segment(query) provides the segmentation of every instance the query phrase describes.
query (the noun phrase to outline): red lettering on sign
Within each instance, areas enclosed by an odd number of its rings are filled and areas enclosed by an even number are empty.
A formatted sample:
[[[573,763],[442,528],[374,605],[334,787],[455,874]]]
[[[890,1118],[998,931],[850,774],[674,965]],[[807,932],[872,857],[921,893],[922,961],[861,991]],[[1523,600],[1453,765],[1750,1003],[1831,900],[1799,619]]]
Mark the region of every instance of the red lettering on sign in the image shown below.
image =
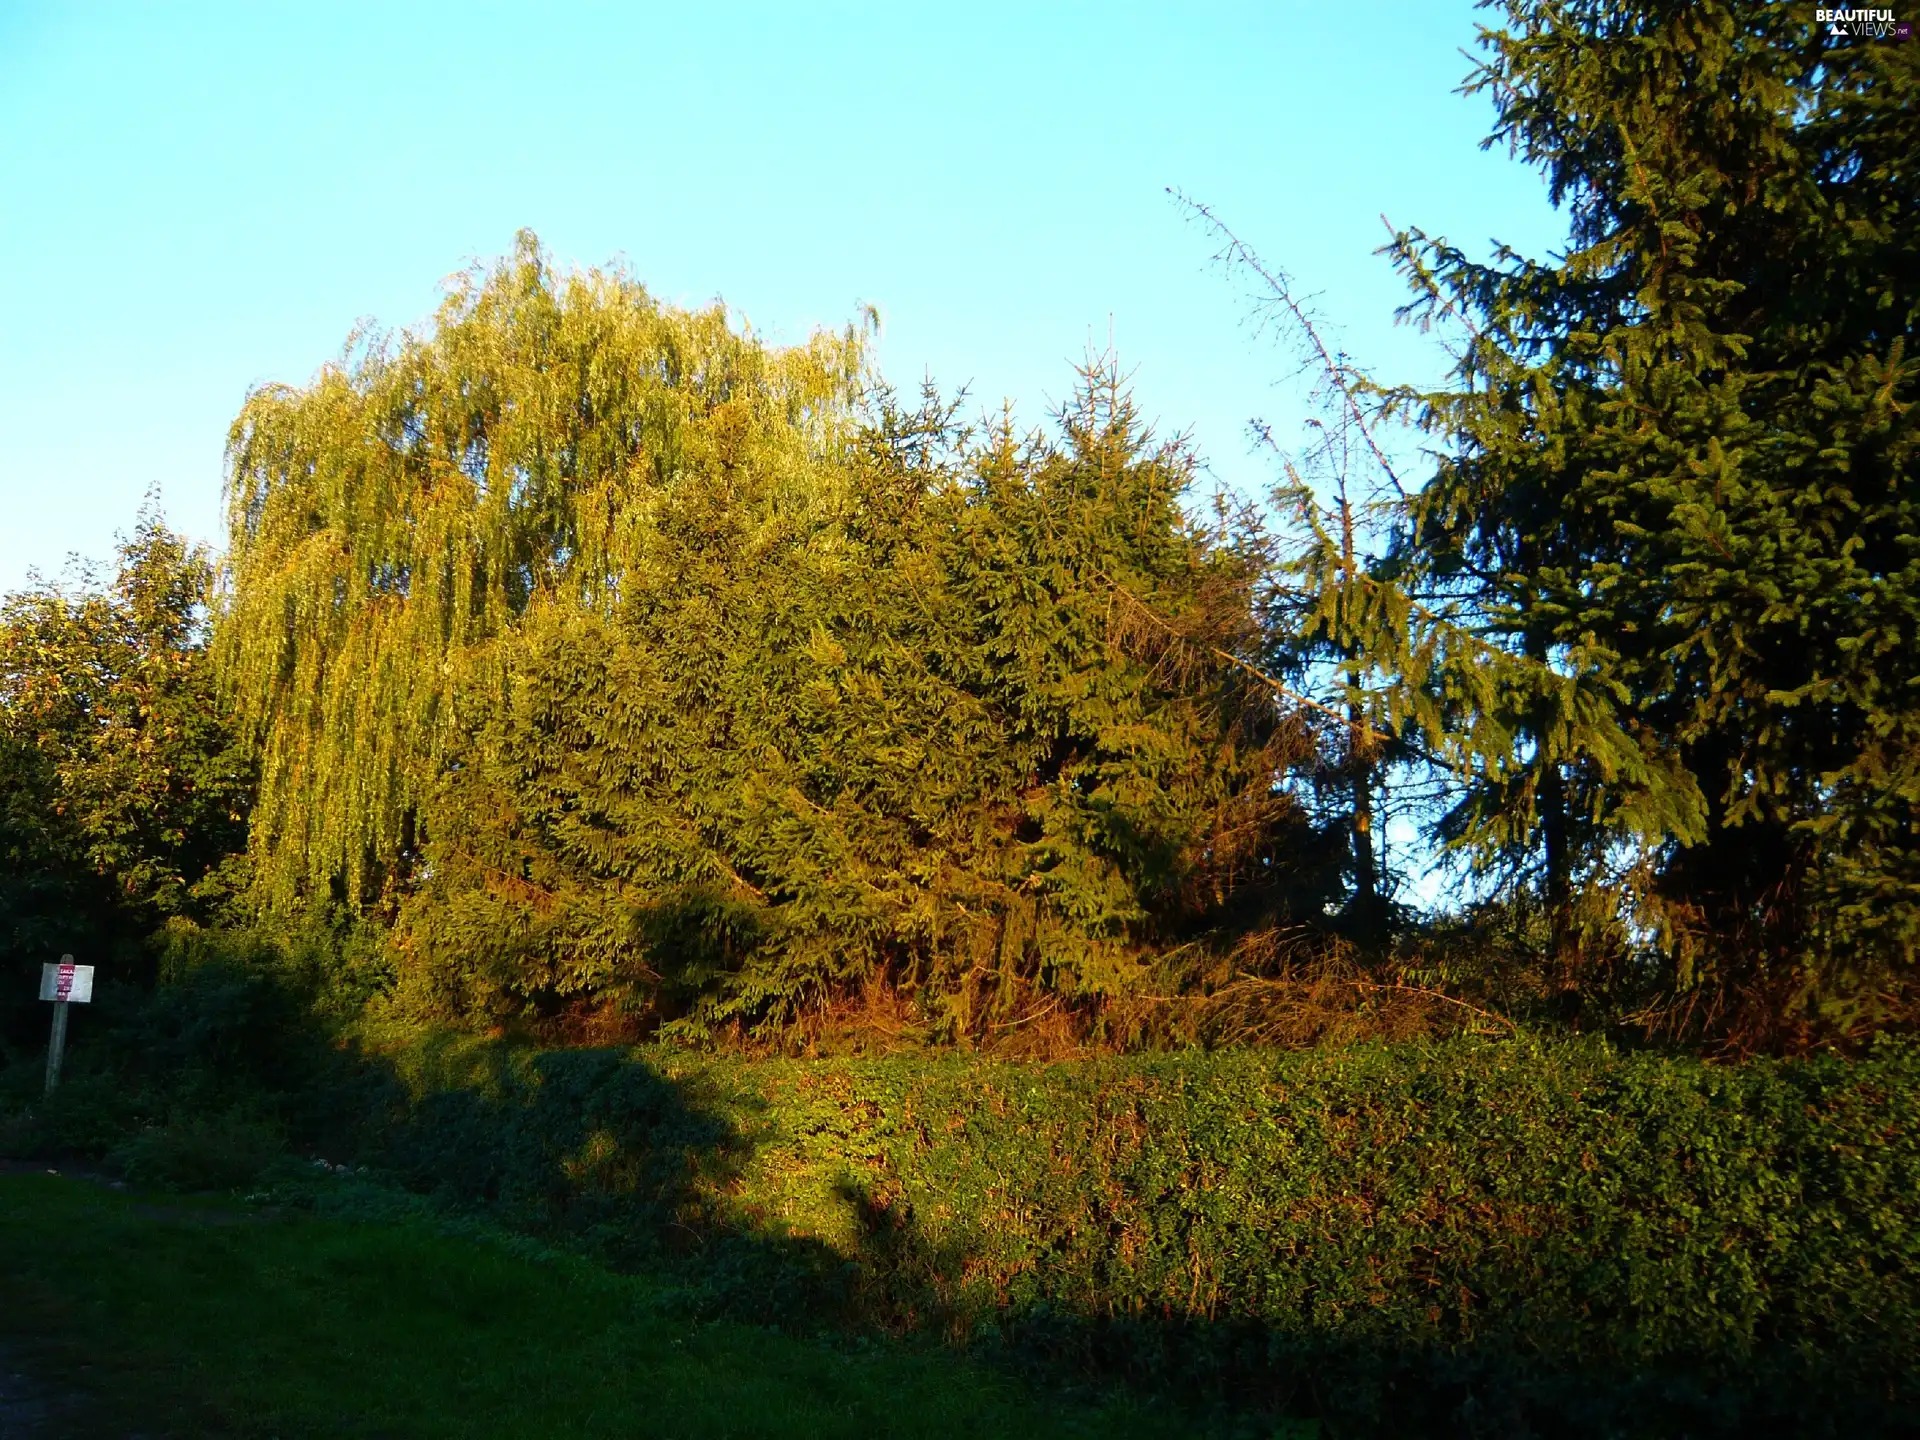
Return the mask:
[[[58,974],[56,992],[56,998],[63,1001],[68,1000],[73,986],[75,964],[61,964],[58,968]]]

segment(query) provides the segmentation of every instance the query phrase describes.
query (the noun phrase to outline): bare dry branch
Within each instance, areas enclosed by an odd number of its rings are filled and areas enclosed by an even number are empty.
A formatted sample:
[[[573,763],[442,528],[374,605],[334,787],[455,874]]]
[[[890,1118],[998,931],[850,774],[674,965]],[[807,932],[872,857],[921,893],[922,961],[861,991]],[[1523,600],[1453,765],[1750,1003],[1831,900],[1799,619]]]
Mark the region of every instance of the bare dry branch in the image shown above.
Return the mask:
[[[1299,301],[1285,272],[1273,270],[1204,203],[1170,186],[1169,193],[1226,243],[1216,259],[1230,267],[1238,265],[1252,272],[1266,286],[1275,302],[1282,307],[1306,342],[1383,473],[1401,499],[1408,498],[1408,492],[1374,434],[1373,429],[1355,397],[1346,369],[1327,347],[1310,312]]]

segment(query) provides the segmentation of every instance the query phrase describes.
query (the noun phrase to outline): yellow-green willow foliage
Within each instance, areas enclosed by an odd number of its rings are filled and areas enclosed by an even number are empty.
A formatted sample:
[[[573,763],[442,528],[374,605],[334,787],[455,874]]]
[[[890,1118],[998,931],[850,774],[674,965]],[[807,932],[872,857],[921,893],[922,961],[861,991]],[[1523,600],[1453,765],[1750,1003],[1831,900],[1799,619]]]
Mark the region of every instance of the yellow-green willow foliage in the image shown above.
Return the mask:
[[[752,477],[780,511],[830,504],[835,454],[863,368],[857,332],[778,349],[731,328],[721,306],[691,313],[658,302],[624,273],[593,270],[559,277],[525,231],[508,261],[458,281],[429,330],[392,339],[360,336],[307,387],[270,386],[252,394],[229,435],[229,566],[217,633],[217,655],[243,721],[261,746],[261,782],[252,838],[267,899],[283,904],[340,887],[357,902],[412,845],[423,785],[462,758],[458,704],[483,704],[506,683],[493,643],[539,600],[606,612],[634,570],[660,563],[652,515],[690,477]]]

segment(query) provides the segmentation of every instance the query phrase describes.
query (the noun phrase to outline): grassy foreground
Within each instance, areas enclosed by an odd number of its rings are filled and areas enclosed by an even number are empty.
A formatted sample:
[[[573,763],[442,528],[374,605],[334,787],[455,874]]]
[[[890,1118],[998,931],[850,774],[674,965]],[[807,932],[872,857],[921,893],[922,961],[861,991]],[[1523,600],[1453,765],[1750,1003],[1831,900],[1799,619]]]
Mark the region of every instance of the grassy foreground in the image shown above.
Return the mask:
[[[750,1436],[1170,1436],[1195,1433],[1191,1422],[1133,1408],[1044,1395],[940,1351],[819,1344],[743,1325],[690,1323],[659,1307],[655,1285],[567,1258],[529,1259],[482,1240],[442,1234],[423,1222],[377,1223],[251,1212],[212,1202],[133,1196],[53,1175],[0,1175],[0,1332],[46,1386],[87,1395],[84,1417],[60,1417],[59,1434],[434,1437],[501,1436],[745,1437]]]
[[[1270,1435],[1273,1417],[1308,1414],[1345,1436],[1806,1437],[1911,1436],[1920,1382],[1920,1046],[1888,1040],[1862,1056],[1724,1066],[1551,1038],[1283,1052],[1178,1052],[1029,1065],[959,1054],[772,1061],[650,1047],[545,1048],[451,1032],[331,1035],[273,1019],[268,983],[206,970],[160,990],[111,1046],[84,1050],[53,1100],[39,1100],[37,1064],[0,1069],[0,1157],[85,1160],[172,1191],[262,1194],[301,1218],[186,1228],[175,1206],[115,1212],[112,1191],[0,1220],[0,1314],[55,1304],[56,1248],[92,1235],[74,1296],[50,1323],[118,1372],[143,1363],[229,1429],[368,1434],[460,1434],[675,1434],[1152,1433],[1165,1414],[1099,1413],[1091,1402],[1119,1391]],[[868,1350],[811,1340],[867,1334]]]

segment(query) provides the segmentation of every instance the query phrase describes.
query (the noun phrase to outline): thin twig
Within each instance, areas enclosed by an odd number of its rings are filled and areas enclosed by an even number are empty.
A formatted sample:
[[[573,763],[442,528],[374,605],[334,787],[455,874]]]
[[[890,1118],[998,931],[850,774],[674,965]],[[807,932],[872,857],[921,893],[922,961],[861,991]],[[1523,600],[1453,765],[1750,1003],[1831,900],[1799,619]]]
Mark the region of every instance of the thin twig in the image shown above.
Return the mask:
[[[1353,394],[1344,371],[1324,343],[1310,315],[1296,299],[1284,274],[1270,271],[1251,248],[1205,204],[1170,186],[1168,192],[1228,242],[1218,258],[1226,265],[1241,264],[1258,276],[1290,315],[1308,341],[1323,370],[1338,391],[1351,419],[1360,431],[1381,470],[1402,500],[1408,499],[1408,493],[1374,435]]]
[[[1020,1027],[1045,1016],[1058,1008],[1060,997],[1056,995],[1049,1005],[1016,1021],[1000,1023],[989,1027],[995,1031],[1008,1030]]]
[[[1333,718],[1345,727],[1353,722],[1346,713],[1291,688],[1247,661],[1207,642],[1197,642],[1184,634],[1110,577],[1104,577],[1116,596],[1128,602],[1139,614],[1181,643],[1205,650],[1218,659],[1240,670],[1277,694]],[[1371,738],[1384,742],[1393,738],[1366,725],[1365,729]]]
[[[1520,1027],[1510,1019],[1437,990],[1403,983],[1384,983],[1351,978],[1331,978],[1325,982],[1364,991],[1406,993],[1451,1004],[1516,1034]],[[1247,975],[1241,975],[1226,985],[1206,994],[1192,995],[1142,995],[1135,998],[1152,1003],[1196,1005],[1219,1002],[1235,993],[1250,990],[1282,990],[1316,982]]]
[[[1488,1011],[1440,991],[1399,983],[1382,983],[1355,980],[1347,982],[1361,989],[1379,991],[1395,991],[1419,995],[1457,1006],[1493,1023],[1504,1026],[1510,1031],[1518,1033],[1519,1026],[1509,1018]]]

